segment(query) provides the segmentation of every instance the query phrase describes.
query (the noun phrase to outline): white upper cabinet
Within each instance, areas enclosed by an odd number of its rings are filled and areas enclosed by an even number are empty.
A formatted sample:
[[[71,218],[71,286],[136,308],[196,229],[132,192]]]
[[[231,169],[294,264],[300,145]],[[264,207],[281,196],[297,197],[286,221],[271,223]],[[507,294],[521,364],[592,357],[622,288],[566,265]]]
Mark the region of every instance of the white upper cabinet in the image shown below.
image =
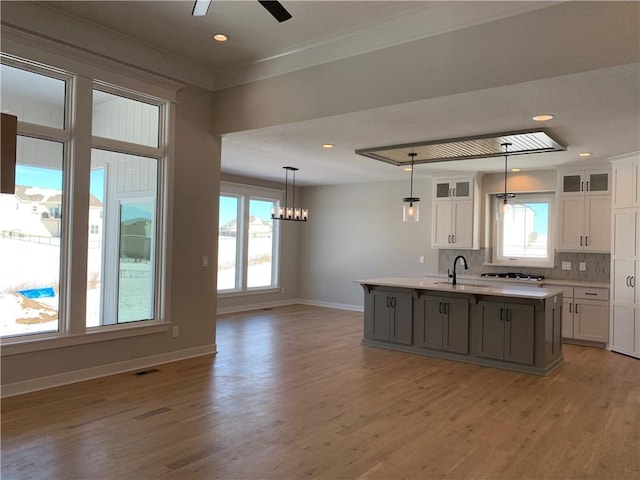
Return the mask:
[[[636,157],[624,161],[616,162],[615,166],[612,173],[614,186],[613,192],[613,208],[627,208],[640,206],[640,160]]]
[[[434,179],[433,189],[434,193],[432,223],[432,237],[431,242],[432,248],[451,249],[479,249],[479,208],[478,183],[475,177],[450,178],[438,178]]]
[[[558,239],[556,245],[557,250],[573,252],[611,252],[611,196],[608,189],[609,172],[583,173],[580,180],[574,180],[574,173],[560,173],[560,185],[572,189],[577,188],[578,192],[569,192],[568,194],[563,191],[558,196]],[[595,185],[596,190],[586,190],[588,181],[590,189]]]
[[[474,185],[475,181],[474,178],[462,178],[458,179],[439,179],[434,181],[434,200],[442,200],[450,198],[455,198],[472,200],[474,195]]]
[[[585,195],[610,195],[610,174],[608,170],[590,170],[588,171],[574,171],[562,172],[559,177],[559,186],[558,191],[560,195],[584,196]]]

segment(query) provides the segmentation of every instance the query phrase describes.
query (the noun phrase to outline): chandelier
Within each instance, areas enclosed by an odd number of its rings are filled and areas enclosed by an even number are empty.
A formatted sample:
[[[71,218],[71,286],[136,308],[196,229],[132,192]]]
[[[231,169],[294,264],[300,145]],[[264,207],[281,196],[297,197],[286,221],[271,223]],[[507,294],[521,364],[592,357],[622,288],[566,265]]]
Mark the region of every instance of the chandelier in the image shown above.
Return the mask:
[[[278,207],[277,212],[275,206],[272,210],[271,218],[275,220],[299,221],[306,222],[308,219],[308,209],[304,208],[295,207],[295,173],[299,168],[288,166],[284,166],[285,172],[285,197],[284,204]],[[292,172],[292,184],[289,188],[289,172]],[[290,207],[288,202],[289,198],[289,190],[291,190],[291,197],[292,201]]]

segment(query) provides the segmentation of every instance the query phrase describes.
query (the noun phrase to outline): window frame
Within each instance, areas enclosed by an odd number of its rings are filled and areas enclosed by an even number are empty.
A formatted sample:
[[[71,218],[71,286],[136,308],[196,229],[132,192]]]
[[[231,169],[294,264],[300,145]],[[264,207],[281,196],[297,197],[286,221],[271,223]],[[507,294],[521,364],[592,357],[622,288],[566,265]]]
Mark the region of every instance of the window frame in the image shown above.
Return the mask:
[[[168,229],[171,201],[169,174],[173,155],[173,150],[176,92],[181,85],[172,81],[160,82],[154,76],[115,65],[112,71],[107,70],[88,59],[82,63],[60,58],[60,65],[50,65],[46,54],[38,64],[39,52],[28,49],[19,56],[5,51],[0,52],[0,62],[12,67],[65,81],[64,124],[62,129],[18,121],[18,135],[63,143],[63,174],[61,214],[63,218],[60,259],[58,331],[14,335],[0,338],[1,355],[4,356],[168,331],[171,326],[168,316],[170,239]],[[83,166],[84,159],[91,148],[100,148],[118,152],[156,158],[158,167],[155,232],[156,238],[156,253],[154,301],[154,319],[96,327],[87,327],[85,317],[87,273],[86,268],[88,239],[90,235],[87,215],[88,203],[83,197],[84,188],[89,189],[89,167]],[[156,104],[160,107],[158,148],[155,148],[93,136],[91,131],[92,93],[93,88],[147,103]]]
[[[491,265],[536,268],[553,268],[555,263],[554,259],[555,255],[555,219],[556,197],[555,192],[548,192],[521,192],[517,193],[515,200],[510,200],[510,203],[545,202],[548,204],[548,214],[547,257],[538,259],[529,257],[505,257],[502,253],[502,244],[503,232],[502,223],[500,218],[501,212],[502,200],[498,200],[494,195],[489,195],[490,201],[490,219],[492,235],[492,252]]]
[[[270,286],[247,287],[248,271],[248,260],[250,203],[251,199],[266,201],[273,201],[277,209],[283,201],[283,194],[281,190],[229,182],[221,182],[219,196],[232,196],[238,199],[236,264],[235,271],[235,289],[216,290],[219,298],[278,292],[280,291],[280,254],[281,248],[280,223],[273,219],[272,242],[272,260],[271,275],[272,281]],[[218,218],[218,230],[220,227],[220,223]]]

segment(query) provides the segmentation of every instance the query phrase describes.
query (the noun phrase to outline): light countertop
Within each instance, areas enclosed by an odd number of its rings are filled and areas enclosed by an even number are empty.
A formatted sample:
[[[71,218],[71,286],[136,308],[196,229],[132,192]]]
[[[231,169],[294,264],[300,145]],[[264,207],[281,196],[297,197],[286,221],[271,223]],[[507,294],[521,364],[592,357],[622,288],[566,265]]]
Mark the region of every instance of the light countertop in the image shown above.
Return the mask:
[[[515,284],[528,287],[555,286],[569,287],[573,286],[589,288],[610,288],[610,283],[589,282],[574,280],[569,280],[546,278],[540,281],[528,280],[521,280],[510,278],[488,277],[484,277],[468,275],[458,275],[457,277],[459,282],[468,283],[482,283],[487,282],[496,283]],[[439,281],[446,281],[448,277],[443,274],[428,274],[423,277],[428,280]]]
[[[484,295],[533,299],[546,299],[563,293],[562,289],[546,288],[534,288],[509,284],[502,287],[492,286],[484,286],[480,284],[467,283],[468,278],[459,278],[458,285],[454,286],[449,283],[444,279],[441,281],[416,278],[398,277],[388,277],[384,278],[380,278],[357,280],[355,281],[362,285],[372,285],[444,292],[451,292]]]

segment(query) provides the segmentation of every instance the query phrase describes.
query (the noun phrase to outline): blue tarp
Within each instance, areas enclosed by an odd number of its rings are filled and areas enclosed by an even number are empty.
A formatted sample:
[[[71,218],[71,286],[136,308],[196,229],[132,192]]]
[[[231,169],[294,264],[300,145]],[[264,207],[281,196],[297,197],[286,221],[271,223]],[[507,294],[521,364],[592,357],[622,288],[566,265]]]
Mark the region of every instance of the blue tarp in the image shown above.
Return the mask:
[[[31,289],[21,290],[16,292],[21,294],[27,298],[33,299],[37,298],[54,297],[55,295],[54,289],[51,287],[44,287],[46,288]]]

